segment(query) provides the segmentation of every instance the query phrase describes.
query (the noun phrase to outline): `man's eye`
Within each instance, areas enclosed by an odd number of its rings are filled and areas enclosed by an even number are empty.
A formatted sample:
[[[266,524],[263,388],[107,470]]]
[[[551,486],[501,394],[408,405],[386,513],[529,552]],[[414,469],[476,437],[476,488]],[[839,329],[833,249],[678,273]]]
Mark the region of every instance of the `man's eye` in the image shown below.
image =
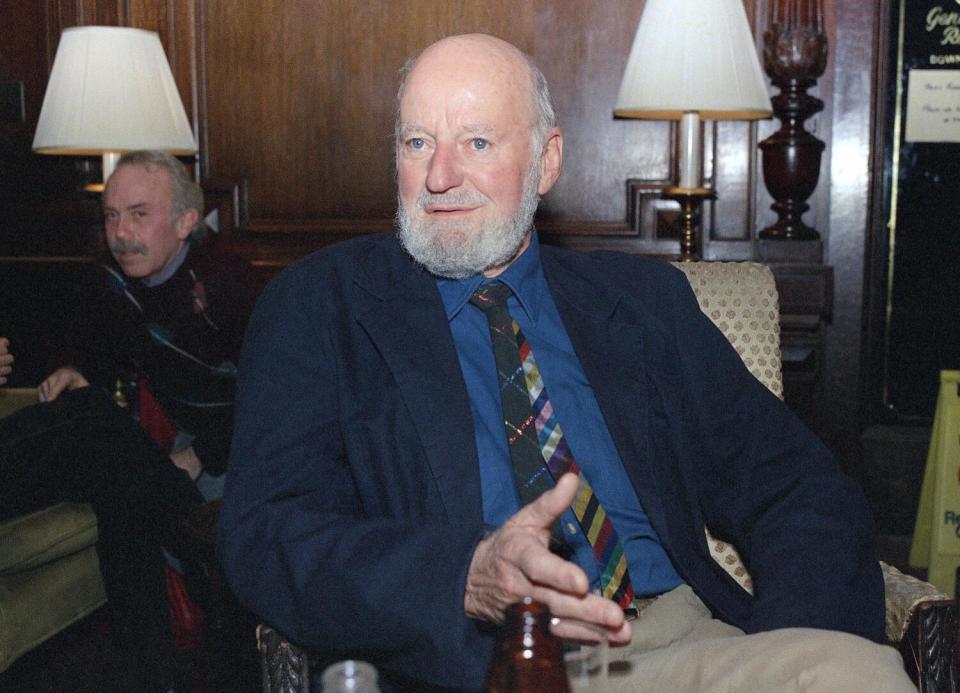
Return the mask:
[[[475,150],[480,151],[484,150],[490,145],[489,141],[483,138],[475,138],[470,142]]]
[[[423,138],[412,138],[407,141],[407,145],[410,149],[417,150],[422,150],[425,146],[425,142]]]
[[[131,215],[136,219],[142,219],[146,217],[146,213],[141,211],[136,211]]]

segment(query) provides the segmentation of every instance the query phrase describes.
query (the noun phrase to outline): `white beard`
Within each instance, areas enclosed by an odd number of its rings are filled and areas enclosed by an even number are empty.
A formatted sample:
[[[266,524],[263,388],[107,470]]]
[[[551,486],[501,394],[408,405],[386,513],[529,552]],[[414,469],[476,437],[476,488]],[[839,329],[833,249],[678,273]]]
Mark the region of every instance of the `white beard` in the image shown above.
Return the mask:
[[[539,161],[535,158],[525,175],[520,204],[515,214],[483,221],[425,219],[422,215],[414,218],[399,199],[396,218],[398,236],[404,249],[416,261],[436,276],[454,279],[465,278],[506,263],[514,257],[532,226],[533,218],[539,202]],[[483,204],[488,199],[476,190],[433,196],[424,190],[412,205],[418,213],[428,205],[460,205]]]

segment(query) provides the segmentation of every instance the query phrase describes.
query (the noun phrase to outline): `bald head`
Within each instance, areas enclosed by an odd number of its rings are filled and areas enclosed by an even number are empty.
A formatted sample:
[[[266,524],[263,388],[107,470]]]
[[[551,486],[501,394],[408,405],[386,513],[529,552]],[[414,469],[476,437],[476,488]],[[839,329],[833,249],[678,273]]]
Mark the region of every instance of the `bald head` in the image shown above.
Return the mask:
[[[501,89],[513,98],[524,99],[529,106],[528,114],[534,151],[539,151],[557,122],[546,79],[530,57],[508,42],[490,35],[477,33],[445,37],[430,45],[420,53],[408,59],[400,71],[401,80],[397,95],[396,122],[396,137],[400,141],[401,108],[404,95],[412,80],[419,78],[430,79],[445,77],[461,81],[475,75],[485,73],[500,81]]]
[[[398,97],[396,148],[398,195],[398,233],[407,252],[436,276],[459,278],[482,272],[491,277],[504,270],[528,245],[539,197],[552,187],[562,168],[562,135],[555,125],[544,78],[523,53],[510,44],[490,36],[476,34],[446,38],[428,47],[407,67]]]

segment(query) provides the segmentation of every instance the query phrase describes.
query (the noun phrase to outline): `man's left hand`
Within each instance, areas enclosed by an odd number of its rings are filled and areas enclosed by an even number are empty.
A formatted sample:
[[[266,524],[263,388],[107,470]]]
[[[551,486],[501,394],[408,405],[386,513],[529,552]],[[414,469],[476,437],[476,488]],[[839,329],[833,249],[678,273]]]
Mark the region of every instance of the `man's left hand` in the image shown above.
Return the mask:
[[[89,386],[89,383],[81,373],[75,369],[70,367],[63,367],[56,370],[41,383],[38,387],[38,394],[40,402],[50,402],[55,400],[61,394],[65,391],[70,391]]]
[[[632,625],[625,621],[623,611],[616,603],[597,594],[588,593],[589,583],[587,576],[580,567],[551,553],[548,547],[551,524],[572,502],[578,486],[578,477],[573,474],[564,474],[554,487],[523,508],[490,536],[480,541],[475,550],[468,573],[464,603],[465,612],[469,617],[496,622],[502,621],[506,607],[528,596],[546,604],[554,616],[595,625],[605,630],[612,645],[628,644],[632,636]]]
[[[199,477],[203,469],[202,464],[192,446],[170,454],[169,456],[174,465],[186,472],[194,482]]]

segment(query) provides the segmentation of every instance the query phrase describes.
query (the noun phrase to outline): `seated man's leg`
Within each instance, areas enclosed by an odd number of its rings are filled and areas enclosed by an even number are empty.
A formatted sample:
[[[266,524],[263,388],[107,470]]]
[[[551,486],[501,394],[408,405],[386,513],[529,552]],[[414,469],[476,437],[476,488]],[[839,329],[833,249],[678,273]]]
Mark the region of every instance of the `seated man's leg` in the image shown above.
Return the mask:
[[[203,499],[187,475],[173,465],[167,457],[121,408],[116,407],[106,393],[93,387],[63,393],[56,401],[28,407],[0,420],[0,467],[5,481],[0,492],[0,511],[6,517],[24,513],[64,500],[92,503],[99,516],[119,515],[132,524],[136,533],[161,534],[164,542],[175,543],[174,521]]]
[[[24,408],[0,420],[0,472],[4,481],[0,486],[0,519],[7,519],[34,511],[66,499],[61,482],[71,463],[65,462],[63,449],[73,438],[74,425],[72,419],[76,406],[62,404],[56,405],[38,404]]]
[[[904,671],[899,653],[893,649],[850,634],[814,629],[784,629],[746,636],[738,629],[711,618],[709,612],[688,587],[684,586],[662,597],[644,611],[635,623],[635,639],[627,648],[611,650],[609,692],[723,691],[753,693],[760,691],[835,691],[908,692],[916,690]]]
[[[24,513],[63,500],[90,502],[98,518],[98,553],[108,599],[115,616],[124,662],[118,663],[119,673],[131,675],[122,684],[130,690],[149,690],[154,683],[170,680],[173,652],[160,546],[167,546],[177,552],[176,520],[202,499],[187,475],[176,467],[125,412],[117,408],[106,393],[91,387],[65,393],[54,402],[33,406],[0,420],[0,467],[6,478],[2,500],[12,497],[8,512]]]

